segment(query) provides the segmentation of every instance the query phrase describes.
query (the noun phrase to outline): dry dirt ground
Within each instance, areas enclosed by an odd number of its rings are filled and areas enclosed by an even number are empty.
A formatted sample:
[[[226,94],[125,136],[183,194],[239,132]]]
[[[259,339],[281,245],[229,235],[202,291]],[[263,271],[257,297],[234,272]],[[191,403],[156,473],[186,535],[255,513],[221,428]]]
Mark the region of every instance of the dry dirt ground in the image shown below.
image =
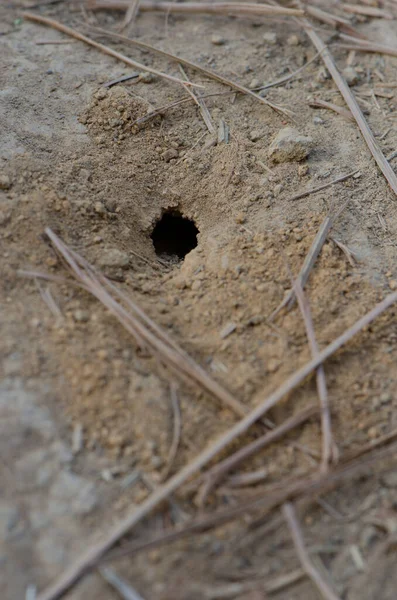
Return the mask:
[[[353,265],[332,239],[327,240],[306,287],[319,344],[324,347],[397,286],[397,203],[354,124],[333,113],[308,106],[314,98],[344,104],[318,58],[287,84],[269,90],[265,98],[294,111],[295,128],[314,139],[309,157],[301,163],[272,164],[267,153],[274,136],[288,124],[286,119],[251,97],[218,95],[205,101],[216,127],[225,122],[230,131],[229,143],[219,142],[208,131],[196,106],[184,103],[138,127],[132,123],[152,109],[186,96],[180,85],[147,76],[107,88],[102,84],[132,71],[125,65],[54,30],[22,20],[14,5],[3,0],[0,7],[0,168],[1,327],[0,438],[1,455],[0,528],[1,599],[23,599],[27,589],[42,589],[84,550],[136,505],[161,481],[172,439],[173,421],[169,376],[152,358],[139,350],[127,332],[96,300],[71,285],[36,282],[17,275],[22,268],[65,276],[65,270],[42,234],[50,226],[67,244],[104,271],[211,374],[250,408],[310,357],[300,310],[282,311],[271,324],[267,318],[285,296],[329,207],[346,205],[331,234],[355,255]],[[299,567],[286,526],[282,522],[270,531],[250,528],[245,520],[112,564],[145,599],[268,598],[260,588]],[[396,598],[397,580],[393,547],[380,552],[381,545],[397,528],[397,472],[378,468],[334,491],[301,516],[306,543],[314,560],[342,599],[361,600]],[[198,16],[182,17],[145,13],[131,26],[130,35],[206,66],[248,86],[266,84],[302,66],[316,54],[305,34],[292,22]],[[336,441],[341,455],[392,430],[397,424],[397,313],[391,308],[325,364]],[[311,470],[322,445],[319,425],[315,419],[289,435],[304,451],[280,441],[241,467],[240,472],[266,468],[268,477],[256,486],[234,490],[227,484],[209,499],[206,510],[234,505],[286,477]],[[386,155],[397,148],[397,100],[390,84],[397,82],[397,58],[359,54],[349,59],[357,80],[353,86],[373,131]],[[184,384],[178,390],[182,419],[181,440],[173,473],[237,419],[210,397]],[[156,253],[151,233],[162,215],[176,210],[198,227],[197,244],[183,259]],[[94,23],[115,30],[124,16],[114,12],[83,13],[78,4],[63,2],[35,10],[78,29]],[[146,520],[133,535],[145,536],[198,514],[194,496],[176,494],[174,501]],[[67,594],[70,599],[111,599],[119,597],[94,570]],[[318,399],[312,379],[283,401],[270,415],[276,423]],[[102,38],[103,42],[144,63],[179,77],[179,67],[158,56]],[[378,40],[393,44],[397,31],[396,21],[362,20],[356,26]],[[305,578],[271,596],[282,599],[318,599],[317,589]],[[357,168],[358,176],[297,201],[290,197],[326,182]],[[205,94],[226,91],[226,87],[187,69],[190,79],[205,86]],[[330,45],[341,71],[347,67],[348,51]],[[232,584],[258,581],[258,591],[233,593]],[[167,251],[170,234],[166,221],[158,243]],[[179,237],[194,246],[194,235],[177,231]],[[335,38],[323,30],[323,38],[334,44]],[[254,429],[245,441],[259,434]]]

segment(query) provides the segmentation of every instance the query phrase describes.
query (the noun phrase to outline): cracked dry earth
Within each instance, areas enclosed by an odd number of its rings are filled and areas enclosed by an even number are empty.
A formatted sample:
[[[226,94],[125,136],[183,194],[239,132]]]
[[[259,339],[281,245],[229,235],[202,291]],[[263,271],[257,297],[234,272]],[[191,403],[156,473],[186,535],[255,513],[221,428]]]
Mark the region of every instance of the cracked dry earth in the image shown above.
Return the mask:
[[[217,380],[251,408],[310,357],[299,309],[281,312],[270,326],[267,319],[287,293],[330,206],[345,207],[331,234],[355,255],[353,265],[332,239],[327,240],[306,287],[320,347],[333,340],[397,285],[397,203],[376,167],[355,125],[328,111],[309,108],[308,100],[316,98],[342,104],[337,91],[318,60],[285,85],[270,90],[265,98],[294,111],[295,129],[311,142],[307,159],[273,163],[268,153],[271,142],[290,123],[253,98],[225,95],[206,99],[215,126],[230,130],[228,144],[209,134],[196,107],[184,103],[137,127],[136,119],[185,95],[177,85],[147,76],[105,89],[103,83],[129,73],[126,66],[48,28],[22,21],[13,5],[0,6],[0,174],[1,322],[0,443],[1,452],[0,533],[1,598],[22,599],[27,589],[42,589],[82,552],[145,497],[162,479],[172,439],[173,420],[168,373],[136,347],[130,336],[98,302],[70,284],[38,284],[18,275],[18,270],[29,269],[64,276],[66,271],[45,240],[44,227],[50,227],[70,246],[108,275]],[[313,556],[341,596],[349,600],[396,597],[395,551],[375,552],[397,525],[396,472],[386,464],[329,494],[301,518],[306,542]],[[237,582],[270,581],[299,567],[286,527],[281,524],[267,534],[250,530],[245,519],[118,562],[113,566],[148,600],[221,598],[224,586]],[[315,52],[296,24],[199,17],[165,17],[144,13],[133,26],[133,35],[253,87],[273,80],[311,60]],[[397,411],[397,325],[395,309],[390,309],[325,364],[336,441],[342,454],[394,429]],[[255,488],[222,488],[208,500],[207,510],[234,505],[288,476],[309,472],[320,449],[320,429],[315,419],[288,436],[311,453],[278,442],[242,466],[240,472],[266,468],[267,478]],[[371,96],[377,84],[397,81],[397,59],[359,54],[354,59],[354,90],[386,155],[397,147],[396,99]],[[182,419],[181,442],[173,468],[174,472],[235,422],[235,414],[196,389],[183,385],[178,389]],[[143,537],[196,515],[195,497],[182,493],[130,535]],[[312,379],[289,396],[270,415],[276,423],[318,399]],[[118,595],[92,571],[66,597],[112,599]],[[74,3],[60,3],[41,10],[71,27],[80,27],[83,17]],[[373,19],[358,26],[380,41],[394,42],[397,24]],[[118,45],[117,49],[153,67],[180,76],[178,68],[155,55]],[[318,599],[318,593],[305,578],[271,596],[286,599]],[[290,197],[342,175],[358,168],[358,176],[295,202]],[[116,13],[99,13],[94,17],[100,25],[114,29],[122,17]],[[226,90],[222,85],[188,72],[209,94]],[[347,68],[347,52],[334,48],[339,69]],[[233,597],[265,598],[254,590]],[[154,231],[164,213],[167,221],[157,237]],[[239,444],[258,435],[254,428]],[[178,235],[182,245],[171,245]]]

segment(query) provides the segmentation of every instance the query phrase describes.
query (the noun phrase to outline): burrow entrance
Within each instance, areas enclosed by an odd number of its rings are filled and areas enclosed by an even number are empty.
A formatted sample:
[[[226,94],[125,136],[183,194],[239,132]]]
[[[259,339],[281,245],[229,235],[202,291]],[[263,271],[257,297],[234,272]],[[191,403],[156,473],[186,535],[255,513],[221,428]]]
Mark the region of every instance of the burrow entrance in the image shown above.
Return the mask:
[[[183,260],[187,254],[197,246],[197,236],[199,231],[194,222],[194,221],[183,216],[181,212],[177,210],[171,210],[164,213],[153,229],[151,236],[156,254],[163,259],[169,260],[173,260],[177,257],[178,260]]]

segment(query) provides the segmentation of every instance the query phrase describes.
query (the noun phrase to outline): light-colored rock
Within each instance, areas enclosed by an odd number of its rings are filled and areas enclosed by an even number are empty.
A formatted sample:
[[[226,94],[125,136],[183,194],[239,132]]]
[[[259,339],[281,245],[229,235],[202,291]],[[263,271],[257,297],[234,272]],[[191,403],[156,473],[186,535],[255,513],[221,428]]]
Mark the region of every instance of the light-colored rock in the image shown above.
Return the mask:
[[[302,135],[295,129],[291,127],[286,127],[279,132],[271,144],[268,153],[269,158],[276,162],[283,163],[281,162],[300,161],[306,158],[310,152],[313,144],[312,138]]]
[[[267,32],[263,34],[263,40],[266,44],[271,45],[276,45],[278,41],[278,39],[276,33],[272,32]]]
[[[219,34],[213,34],[211,38],[211,43],[218,46],[226,44],[225,43],[225,39]]]
[[[0,189],[2,190],[6,190],[10,189],[12,184],[11,180],[9,176],[5,174],[0,174]]]
[[[103,250],[99,258],[98,263],[100,267],[121,268],[127,268],[130,262],[128,254],[116,248],[108,248]]]

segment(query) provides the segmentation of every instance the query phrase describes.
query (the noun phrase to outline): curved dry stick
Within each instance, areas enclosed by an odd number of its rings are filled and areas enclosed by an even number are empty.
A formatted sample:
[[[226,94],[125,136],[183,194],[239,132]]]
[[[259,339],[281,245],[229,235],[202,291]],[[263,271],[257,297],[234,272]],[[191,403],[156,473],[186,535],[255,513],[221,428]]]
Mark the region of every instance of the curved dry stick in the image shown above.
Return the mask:
[[[337,68],[329,50],[310,24],[306,19],[297,19],[316,48],[318,52],[321,52],[321,56],[336,85],[349,108],[372,155],[392,190],[397,196],[397,179],[396,175],[388,162],[374,136],[353,94],[345,80]],[[363,48],[358,44],[357,49]]]
[[[296,515],[293,505],[290,503],[285,503],[283,506],[283,514],[289,527],[295,548],[303,569],[316,586],[325,600],[340,600],[340,597],[335,594],[331,588],[314,566],[306,549],[303,537]]]
[[[188,2],[180,4],[173,2],[161,1],[141,0],[139,7],[139,12],[157,12],[176,13],[199,14],[218,14],[222,15],[227,14],[249,16],[304,16],[304,11],[299,9],[293,9],[257,3],[217,2],[213,3],[205,2]],[[91,10],[99,10],[104,9],[119,10],[123,11],[127,10],[130,4],[127,0],[88,0],[87,7]]]
[[[250,427],[287,394],[296,387],[315,369],[347,342],[363,328],[368,325],[383,312],[397,301],[397,291],[388,296],[318,354],[286,379],[281,386],[261,402],[242,419],[201,452],[189,463],[169,479],[166,483],[159,487],[142,503],[137,507],[110,531],[103,540],[90,548],[64,571],[55,582],[38,596],[37,600],[55,600],[65,593],[83,574],[90,567],[123,536],[179,487],[206,465],[221,451],[238,437],[246,432]],[[297,489],[302,490],[302,482],[296,483]],[[331,480],[331,476],[327,477],[327,481]]]
[[[254,98],[275,111],[291,118],[294,114],[290,111],[272,103],[258,95],[253,91],[229,79],[224,77],[213,71],[188,60],[172,54],[144,42],[136,40],[120,34],[115,33],[99,27],[89,27],[93,30],[113,38],[124,42],[127,44],[142,48],[156,53],[185,66],[202,73],[208,77],[232,88],[239,92]]]
[[[296,414],[285,421],[278,427],[266,433],[250,443],[246,445],[222,461],[218,463],[202,476],[203,484],[199,492],[197,500],[200,506],[204,504],[206,498],[217,484],[222,480],[227,473],[249,457],[278,440],[284,435],[317,414],[319,413],[317,406],[311,406]]]
[[[322,443],[322,462],[321,467],[323,471],[327,470],[332,458],[336,463],[338,456],[338,452],[333,439],[330,412],[328,402],[328,395],[324,367],[322,363],[316,370],[316,383],[321,409]],[[294,289],[298,304],[304,320],[307,336],[312,356],[315,357],[319,354],[319,349],[315,334],[313,322],[310,307],[298,278],[294,283]]]
[[[22,12],[24,19],[51,27],[57,30],[96,48],[106,54],[111,56],[132,67],[149,72],[175,83],[182,85],[190,85],[194,87],[203,88],[203,86],[182,81],[178,78],[166,74],[133,60],[118,52],[102,44],[97,42],[78,32],[52,19],[31,13],[27,12]]]

